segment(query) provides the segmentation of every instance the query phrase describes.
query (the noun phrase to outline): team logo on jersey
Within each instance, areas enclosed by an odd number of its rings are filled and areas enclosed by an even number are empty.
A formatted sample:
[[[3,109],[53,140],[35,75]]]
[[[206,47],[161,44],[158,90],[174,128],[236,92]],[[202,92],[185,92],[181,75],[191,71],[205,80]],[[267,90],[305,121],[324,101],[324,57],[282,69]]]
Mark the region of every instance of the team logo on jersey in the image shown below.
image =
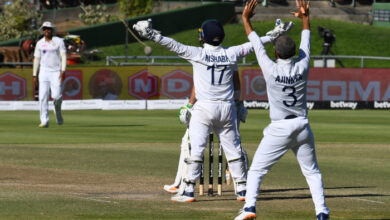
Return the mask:
[[[44,54],[48,51],[45,50],[43,50],[42,53]]]

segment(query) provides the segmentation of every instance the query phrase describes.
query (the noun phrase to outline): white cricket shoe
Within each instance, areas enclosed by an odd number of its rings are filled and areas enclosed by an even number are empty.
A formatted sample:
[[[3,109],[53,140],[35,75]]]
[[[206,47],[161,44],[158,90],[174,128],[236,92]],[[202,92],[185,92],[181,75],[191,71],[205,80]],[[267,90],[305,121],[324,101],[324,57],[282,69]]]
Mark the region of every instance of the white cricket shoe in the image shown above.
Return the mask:
[[[170,193],[175,194],[173,193],[177,193],[179,192],[179,188],[173,185],[164,185],[163,189],[167,192]]]
[[[255,207],[253,205],[252,207],[244,208],[239,211],[239,215],[233,220],[255,220],[257,216],[256,215]]]
[[[192,202],[196,201],[194,195],[194,193],[192,192],[185,192],[185,190],[183,194],[178,193],[175,195],[171,197],[171,201],[178,202]]]
[[[277,40],[275,39],[285,34],[291,30],[293,28],[294,24],[294,23],[290,21],[286,23],[282,22],[281,19],[277,19],[275,24],[275,28],[272,30],[267,32],[266,35],[270,37],[272,41],[273,41]]]

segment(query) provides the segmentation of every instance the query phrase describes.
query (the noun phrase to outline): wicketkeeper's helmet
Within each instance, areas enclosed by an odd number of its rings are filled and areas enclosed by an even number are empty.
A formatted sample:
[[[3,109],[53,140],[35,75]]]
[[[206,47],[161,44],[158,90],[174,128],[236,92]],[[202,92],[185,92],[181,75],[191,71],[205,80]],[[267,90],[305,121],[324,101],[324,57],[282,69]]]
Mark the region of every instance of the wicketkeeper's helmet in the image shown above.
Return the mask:
[[[225,35],[223,27],[221,23],[216,20],[212,19],[214,20],[208,20],[204,21],[198,31],[199,36],[199,40],[201,44],[206,43],[216,46],[220,45],[224,39]]]

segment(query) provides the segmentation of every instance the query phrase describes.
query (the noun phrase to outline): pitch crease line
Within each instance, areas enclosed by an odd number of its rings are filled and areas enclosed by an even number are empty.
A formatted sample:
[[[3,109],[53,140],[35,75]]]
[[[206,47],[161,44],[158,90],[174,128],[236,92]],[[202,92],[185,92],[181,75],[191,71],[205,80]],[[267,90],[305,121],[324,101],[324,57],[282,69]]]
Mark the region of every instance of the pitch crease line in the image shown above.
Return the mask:
[[[77,196],[73,194],[74,195],[69,195],[72,197],[82,199],[94,201],[99,202],[108,203],[119,204],[119,202],[105,200],[92,198],[85,197],[81,196]]]
[[[354,198],[350,198],[350,199],[364,201],[374,203],[385,204],[385,202],[378,201],[365,199]]]

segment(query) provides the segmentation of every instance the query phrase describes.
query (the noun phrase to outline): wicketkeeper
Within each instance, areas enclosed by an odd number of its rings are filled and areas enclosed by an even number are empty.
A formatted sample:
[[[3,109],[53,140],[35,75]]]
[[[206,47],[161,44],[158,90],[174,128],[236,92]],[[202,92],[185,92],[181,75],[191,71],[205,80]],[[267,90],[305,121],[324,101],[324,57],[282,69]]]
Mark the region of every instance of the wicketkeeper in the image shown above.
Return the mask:
[[[232,176],[236,184],[238,197],[245,197],[246,191],[246,174],[240,141],[240,137],[238,133],[236,109],[234,101],[234,92],[233,79],[234,67],[240,59],[253,51],[253,48],[250,42],[244,44],[227,48],[222,47],[221,44],[225,35],[222,25],[216,20],[209,20],[203,23],[201,29],[201,35],[205,43],[203,48],[184,45],[170,38],[162,36],[159,31],[152,29],[151,21],[139,21],[133,27],[140,35],[153,41],[163,46],[187,60],[193,65],[193,78],[194,82],[196,99],[197,101],[193,107],[189,128],[189,132],[191,143],[190,159],[188,161],[188,170],[185,180],[185,189],[171,198],[171,200],[181,202],[191,202],[195,201],[194,192],[194,186],[200,174],[204,150],[207,144],[207,140],[210,132],[214,131],[219,138],[228,161]],[[266,42],[271,42],[272,38],[267,36],[262,39]]]

